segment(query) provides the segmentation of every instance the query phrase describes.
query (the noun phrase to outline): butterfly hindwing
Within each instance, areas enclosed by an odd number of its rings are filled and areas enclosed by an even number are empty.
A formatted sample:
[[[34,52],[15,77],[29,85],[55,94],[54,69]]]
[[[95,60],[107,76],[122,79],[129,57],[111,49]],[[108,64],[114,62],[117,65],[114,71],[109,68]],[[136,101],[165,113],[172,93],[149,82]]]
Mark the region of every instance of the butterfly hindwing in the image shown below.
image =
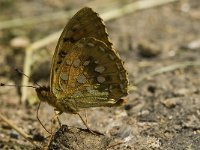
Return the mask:
[[[127,87],[128,83],[127,78],[127,74],[123,66],[123,64],[118,55],[114,50],[110,48],[104,43],[100,41],[93,38],[83,38],[75,44],[72,49],[68,51],[68,55],[64,59],[61,65],[58,70],[58,75],[56,80],[58,80],[56,87],[59,87],[60,91],[56,93],[59,100],[64,98],[69,99],[74,99],[80,107],[92,107],[96,106],[105,105],[105,106],[110,103],[115,103],[123,96],[127,96]]]

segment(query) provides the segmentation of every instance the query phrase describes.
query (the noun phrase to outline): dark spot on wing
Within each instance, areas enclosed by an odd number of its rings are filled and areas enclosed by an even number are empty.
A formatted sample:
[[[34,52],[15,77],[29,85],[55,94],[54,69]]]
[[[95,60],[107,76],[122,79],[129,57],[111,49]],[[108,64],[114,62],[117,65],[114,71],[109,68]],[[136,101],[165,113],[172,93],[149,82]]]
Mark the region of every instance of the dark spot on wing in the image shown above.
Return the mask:
[[[56,64],[61,64],[62,61],[60,60],[56,62],[58,63]]]
[[[64,43],[65,42],[68,42],[75,43],[76,41],[73,37],[69,38],[65,38],[67,37],[63,38]]]
[[[63,58],[67,55],[67,54],[68,53],[63,50],[62,49],[59,53],[59,56]]]
[[[105,76],[106,81],[112,81],[112,79],[110,75],[106,75],[108,76]]]
[[[79,28],[75,28],[75,27],[71,29],[72,32],[76,32],[78,29]]]

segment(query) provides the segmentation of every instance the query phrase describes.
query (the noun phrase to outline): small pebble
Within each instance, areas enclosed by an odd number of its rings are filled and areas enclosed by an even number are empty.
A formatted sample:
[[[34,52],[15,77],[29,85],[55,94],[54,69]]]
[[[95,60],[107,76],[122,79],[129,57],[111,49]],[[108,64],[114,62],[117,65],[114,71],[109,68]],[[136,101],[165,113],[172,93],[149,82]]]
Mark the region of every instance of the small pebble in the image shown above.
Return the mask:
[[[18,139],[19,138],[19,134],[15,132],[11,132],[10,135],[11,138]]]
[[[26,37],[22,37],[18,36],[18,37],[13,38],[10,43],[11,47],[15,49],[23,49],[27,47],[30,43],[30,40],[27,38]]]
[[[177,104],[177,98],[169,98],[160,102],[166,107],[169,108],[174,108]]]
[[[149,41],[144,40],[142,41],[138,44],[138,46],[139,54],[144,57],[154,57],[160,54],[161,50],[160,51],[160,47],[153,43]]]
[[[153,85],[149,85],[148,87],[148,91],[152,93],[155,93],[156,89],[157,88]]]

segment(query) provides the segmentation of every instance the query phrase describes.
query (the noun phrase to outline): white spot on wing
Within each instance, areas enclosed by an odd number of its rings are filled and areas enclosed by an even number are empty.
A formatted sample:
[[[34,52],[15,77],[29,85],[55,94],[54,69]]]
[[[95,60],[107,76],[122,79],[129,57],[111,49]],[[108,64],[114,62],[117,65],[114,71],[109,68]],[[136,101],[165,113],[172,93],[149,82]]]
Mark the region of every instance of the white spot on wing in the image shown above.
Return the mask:
[[[88,43],[87,45],[91,47],[92,47],[96,46],[92,43]]]
[[[119,63],[116,63],[116,67],[117,65],[118,70],[120,70],[120,66]]]
[[[100,84],[101,83],[105,82],[105,78],[101,76],[99,76],[98,78],[97,76],[97,80]]]
[[[120,88],[122,92],[126,92],[125,91],[123,84],[120,84]]]
[[[125,78],[121,75],[123,74],[119,74],[119,77],[121,81]]]
[[[105,49],[103,47],[99,46],[99,49],[103,52],[105,52]]]
[[[109,87],[109,90],[111,93],[113,88],[111,84]]]
[[[94,89],[91,87],[86,87],[86,89],[88,92]]]
[[[87,66],[90,62],[91,61],[86,61],[82,64],[85,66]]]
[[[82,97],[83,95],[84,94],[80,91],[75,91],[73,95],[73,96],[78,97]]]
[[[71,65],[72,61],[71,63],[71,60],[66,60],[66,64],[69,65]]]
[[[108,55],[111,60],[114,60],[114,56],[111,54]]]
[[[74,67],[78,67],[79,66],[81,61],[79,60],[81,59],[75,59],[73,63]]]
[[[95,69],[96,72],[102,73],[105,69],[105,67],[103,66],[97,66]]]
[[[67,79],[68,81],[68,77],[67,73],[63,73],[65,72],[61,73],[60,77],[61,79],[66,81]]]
[[[70,86],[73,88],[75,88],[76,84],[75,86],[75,83],[71,83]]]
[[[81,43],[80,42],[77,46],[77,47],[82,48],[85,46]]]
[[[86,87],[87,92],[91,94],[95,94],[95,89],[94,91],[93,87]]]
[[[86,81],[86,77],[83,75],[79,75],[77,78],[77,82],[80,83],[85,83]]]

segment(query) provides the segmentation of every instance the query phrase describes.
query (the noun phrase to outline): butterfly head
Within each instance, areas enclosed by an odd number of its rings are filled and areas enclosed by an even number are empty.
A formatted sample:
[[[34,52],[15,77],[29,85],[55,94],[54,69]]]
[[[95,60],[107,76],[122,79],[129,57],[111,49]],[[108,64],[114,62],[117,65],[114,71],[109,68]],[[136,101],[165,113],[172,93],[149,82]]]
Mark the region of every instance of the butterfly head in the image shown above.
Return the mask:
[[[55,96],[52,94],[51,94],[49,85],[48,87],[44,86],[42,87],[36,88],[36,92],[39,99],[43,102],[47,102],[52,105],[53,105],[54,102],[55,104],[54,98],[55,100]]]
[[[48,96],[50,92],[50,88],[48,87],[43,86],[43,87],[36,88],[36,92],[38,96],[38,98],[42,101],[47,101],[47,99],[46,99]]]

